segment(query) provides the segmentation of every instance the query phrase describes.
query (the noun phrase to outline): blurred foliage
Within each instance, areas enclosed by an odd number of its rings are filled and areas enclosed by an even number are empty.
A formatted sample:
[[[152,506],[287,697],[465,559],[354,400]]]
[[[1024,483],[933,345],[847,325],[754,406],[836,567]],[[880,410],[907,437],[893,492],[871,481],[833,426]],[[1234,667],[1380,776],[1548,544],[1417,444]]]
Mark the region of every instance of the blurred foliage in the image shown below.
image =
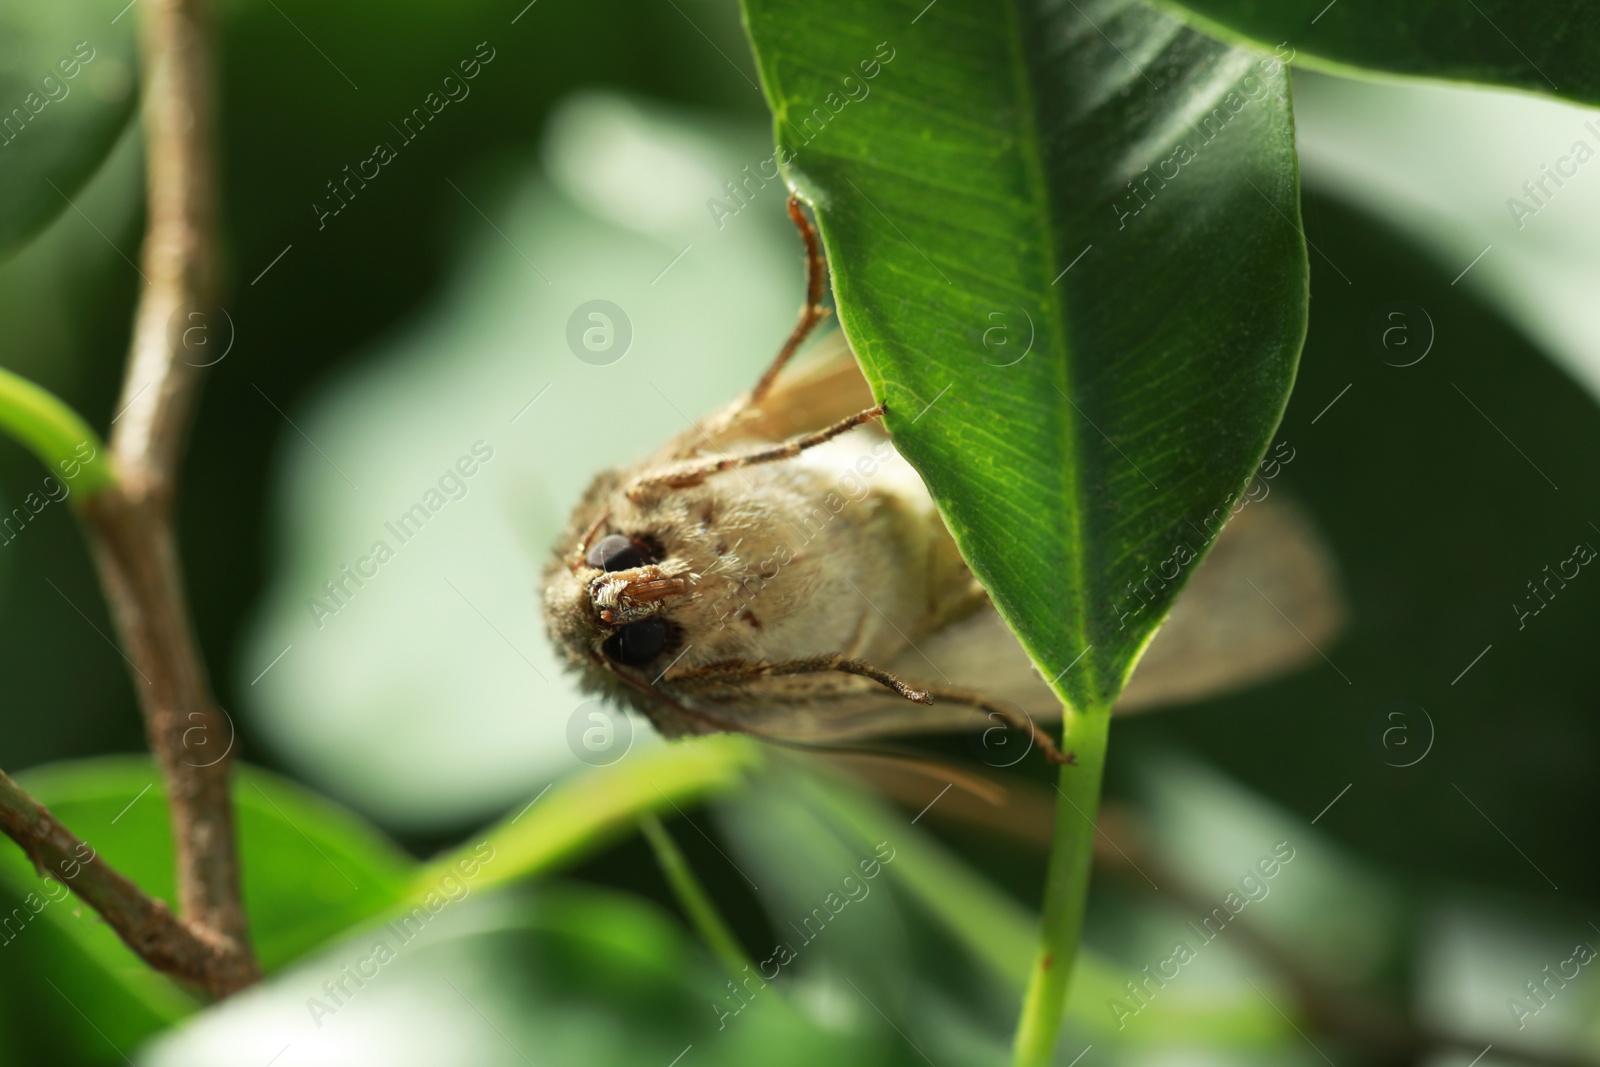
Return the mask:
[[[1506,87],[1600,104],[1600,86],[1589,58],[1600,43],[1600,12],[1582,0],[1557,0],[1532,6],[1515,0],[1474,0],[1466,5],[1427,0],[1398,4],[1375,0],[1347,0],[1337,9],[1325,0],[1171,0],[1185,17],[1224,39],[1237,37],[1268,49],[1284,43],[1297,52],[1297,62],[1350,75],[1383,74]]]
[[[1574,579],[1541,613],[1520,623],[1513,604],[1539,605],[1527,588],[1584,542],[1600,545],[1600,486],[1585,474],[1600,458],[1600,411],[1576,384],[1446,274],[1337,202],[1308,200],[1308,233],[1327,257],[1312,268],[1318,303],[1295,396],[1278,433],[1297,451],[1275,486],[1308,508],[1327,535],[1344,574],[1353,617],[1341,642],[1323,650],[1331,661],[1250,693],[1205,702],[1178,715],[1130,720],[1118,744],[1162,737],[1204,754],[1241,780],[1311,818],[1349,782],[1354,786],[1318,825],[1384,862],[1409,871],[1540,894],[1551,886],[1519,849],[1576,899],[1600,898],[1600,854],[1572,847],[1572,818],[1600,804],[1600,786],[1586,770],[1600,754],[1594,709],[1600,666],[1584,652],[1600,605],[1600,584]],[[1407,346],[1383,347],[1384,330],[1400,323],[1410,334]],[[1411,367],[1431,334],[1434,349]]]
[[[0,113],[0,150],[5,156],[0,171],[0,258],[14,253],[56,217],[71,209],[73,198],[104,161],[136,106],[136,18],[127,18],[123,0],[60,0],[52,3],[6,3],[0,11]]]

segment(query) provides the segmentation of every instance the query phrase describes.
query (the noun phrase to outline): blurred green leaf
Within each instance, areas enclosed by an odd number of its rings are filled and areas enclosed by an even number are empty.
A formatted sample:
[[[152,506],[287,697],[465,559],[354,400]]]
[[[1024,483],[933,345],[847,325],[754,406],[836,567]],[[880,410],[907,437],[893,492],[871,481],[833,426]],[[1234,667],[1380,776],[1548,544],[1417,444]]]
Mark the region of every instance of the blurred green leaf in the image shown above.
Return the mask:
[[[870,895],[860,903],[873,920],[852,923],[842,936],[820,935],[801,949],[803,967],[841,960],[836,969],[864,983],[864,970],[891,991],[899,988],[897,1021],[915,1039],[924,1031],[949,1025],[952,1016],[967,1015],[966,1028],[987,1022],[997,1043],[1006,1039],[1036,943],[1035,918],[940,841],[873,796],[842,779],[799,773],[789,760],[781,760],[778,773],[764,775],[716,811],[738,847],[737,858],[761,883],[779,938],[787,937],[785,919],[804,917],[862,856],[872,856],[880,841],[892,849],[893,860],[883,866],[882,884],[893,889],[893,898],[874,904]],[[1237,1050],[1267,1047],[1297,1039],[1284,1021],[1248,987],[1219,989],[1195,981],[1163,998],[1161,1011],[1135,1028],[1120,1028],[1107,1002],[1127,996],[1124,985],[1146,960],[1130,966],[1099,951],[1079,953],[1065,1026],[1079,1038],[1107,1046],[1206,1042]],[[975,971],[953,949],[983,966]]]
[[[1165,754],[1138,761],[1143,807],[1148,816],[1146,849],[1187,884],[1218,905],[1229,892],[1251,898],[1247,889],[1275,902],[1242,912],[1257,934],[1279,945],[1291,959],[1303,960],[1329,986],[1383,990],[1382,982],[1404,973],[1407,956],[1413,945],[1406,931],[1417,920],[1401,880],[1387,877],[1331,841],[1317,828],[1193,760]],[[1281,843],[1292,857],[1272,879],[1262,879],[1256,867]],[[1244,889],[1239,884],[1248,875],[1251,881]]]
[[[198,1002],[165,977],[128,953],[86,907],[70,897],[47,904],[42,917],[58,909],[71,909],[79,915],[56,921],[22,921],[45,896],[36,877],[24,892],[8,861],[0,878],[0,920],[9,920],[0,956],[0,1063],[11,1063],[8,1054],[21,1063],[45,1062],[120,1065],[138,1043],[197,1010]],[[84,938],[73,926],[97,926],[113,943],[108,949],[101,938]],[[9,841],[3,843],[9,853],[16,851]],[[38,894],[30,906],[26,894]]]
[[[1590,773],[1600,742],[1594,698],[1600,684],[1591,620],[1600,617],[1600,581],[1573,580],[1535,617],[1518,616],[1539,605],[1530,592],[1583,542],[1600,548],[1600,483],[1590,473],[1600,461],[1600,410],[1592,397],[1467,287],[1476,272],[1508,249],[1498,244],[1458,285],[1454,281],[1482,244],[1448,265],[1434,262],[1342,199],[1307,198],[1310,239],[1355,282],[1322,285],[1299,385],[1280,433],[1299,453],[1274,486],[1313,516],[1344,576],[1350,621],[1342,641],[1322,649],[1353,686],[1325,663],[1250,690],[1206,700],[1179,715],[1133,716],[1117,722],[1118,749],[1126,754],[1156,741],[1201,755],[1254,791],[1309,820],[1351,786],[1316,826],[1369,859],[1414,876],[1524,893],[1546,893],[1554,881],[1564,899],[1600,899],[1600,853],[1571,847],[1571,822],[1550,814],[1590,810],[1600,803],[1600,779]]]
[[[36,874],[18,849],[0,848],[0,898],[6,906],[3,950],[25,962],[21,971],[0,967],[8,1015],[26,1024],[19,1028],[28,1044],[65,1032],[75,1060],[121,1064],[136,1043],[197,1009],[191,994],[138,959],[93,911]],[[239,767],[235,784],[244,898],[258,955],[271,971],[400,898],[412,865],[402,854],[354,816],[284,780],[253,768]],[[113,757],[44,766],[19,775],[18,779],[96,852],[154,896],[173,902],[172,861],[168,815],[159,775],[149,759]],[[39,1019],[59,1020],[59,1028],[40,1024]]]
[[[60,213],[109,153],[133,111],[136,100],[134,81],[137,12],[129,16],[121,0],[52,0],[48,3],[9,3],[0,8],[0,257],[11,254]]]
[[[1344,73],[1378,73],[1467,82],[1523,90],[1600,104],[1600,74],[1592,59],[1600,44],[1600,9],[1582,0],[1559,0],[1532,5],[1516,0],[1413,0],[1402,4],[1377,0],[1165,0],[1210,33],[1271,47],[1285,44],[1296,51],[1296,62]]]
[[[692,804],[705,796],[736,787],[764,758],[759,745],[747,736],[721,735],[653,748],[556,784],[481,838],[494,849],[496,860],[476,883],[483,887],[521,880],[584,855],[620,835],[632,832],[640,814],[676,810],[678,803]],[[409,897],[424,893],[477,847],[472,843],[438,858],[415,875]]]
[[[689,1064],[859,1065],[920,1064],[914,1053],[886,1060],[854,1036],[810,1025],[783,1007],[777,991],[750,986],[741,1010],[724,972],[654,905],[592,886],[546,886],[532,892],[465,898],[442,913],[414,939],[399,944],[392,930],[367,930],[266,983],[259,992],[224,1003],[149,1049],[145,1062],[163,1067],[187,1065],[258,1067],[289,1044],[297,1062],[350,1065],[449,1062],[490,1065],[563,1064]],[[381,941],[394,946],[394,954],[359,981],[344,976]],[[327,993],[328,980],[344,983],[344,995]],[[307,1008],[314,1002],[323,1006],[315,1016]]]
[[[1287,76],[1278,60],[1227,47],[1142,4],[1011,5],[999,10],[976,0],[879,4],[747,0],[746,13],[791,183],[814,204],[830,258],[841,321],[881,401],[897,446],[924,476],[966,558],[1061,695],[1080,710],[1109,707],[1185,578],[1151,584],[1148,605],[1131,591],[1182,544],[1203,552],[1212,533],[1203,520],[1241,491],[1286,403],[1305,326],[1306,287]]]

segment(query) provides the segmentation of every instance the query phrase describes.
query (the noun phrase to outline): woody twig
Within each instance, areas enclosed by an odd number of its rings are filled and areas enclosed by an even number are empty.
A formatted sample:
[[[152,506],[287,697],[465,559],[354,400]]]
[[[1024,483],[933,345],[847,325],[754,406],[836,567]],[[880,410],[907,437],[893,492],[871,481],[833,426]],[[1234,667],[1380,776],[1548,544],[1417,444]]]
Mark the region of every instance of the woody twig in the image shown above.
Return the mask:
[[[129,880],[108,866],[88,844],[74,835],[11,778],[0,771],[0,829],[18,843],[41,873],[67,886],[98,912],[132,950],[155,968],[219,994],[237,986],[234,963],[215,950],[214,939],[188,921],[174,916],[163,902],[149,898]]]
[[[259,978],[242,907],[229,781],[232,727],[215,703],[197,646],[177,556],[172,517],[179,463],[200,374],[176,342],[194,312],[204,313],[217,294],[217,170],[215,161],[212,32],[206,0],[148,0],[140,7],[144,129],[147,159],[148,226],[141,257],[145,286],[139,302],[116,429],[109,448],[117,479],[82,505],[101,578],[144,716],[148,741],[164,775],[175,844],[178,919],[97,860],[93,876],[76,879],[73,886],[150,963],[222,997]],[[40,864],[77,839],[9,781],[0,794],[0,826]]]

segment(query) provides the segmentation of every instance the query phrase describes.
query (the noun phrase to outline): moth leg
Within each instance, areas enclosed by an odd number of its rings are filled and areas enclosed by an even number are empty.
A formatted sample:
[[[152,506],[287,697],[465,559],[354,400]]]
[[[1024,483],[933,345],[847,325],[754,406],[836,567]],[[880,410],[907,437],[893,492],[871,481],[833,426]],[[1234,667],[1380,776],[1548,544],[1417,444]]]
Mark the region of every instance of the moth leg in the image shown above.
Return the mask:
[[[807,286],[806,299],[793,330],[768,368],[750,393],[746,406],[758,407],[771,390],[783,368],[816,327],[828,315],[828,309],[822,306],[827,276],[827,266],[816,229],[807,217],[798,198],[791,194],[787,202],[788,214],[798,230],[805,246],[807,262]]]
[[[886,406],[881,404],[839,421],[821,430],[796,436],[774,445],[737,456],[725,456],[717,459],[682,465],[640,477],[626,490],[629,499],[639,503],[649,497],[654,490],[686,488],[700,484],[709,476],[725,471],[792,458],[843,433],[885,414]]]
[[[1063,754],[1048,733],[1033,722],[1031,718],[993,702],[975,692],[952,687],[938,687],[930,686],[927,691],[930,705],[936,699],[969,705],[977,710],[997,716],[1008,725],[1031,736],[1049,762],[1057,764],[1072,764],[1076,762],[1072,753]]]
[[[830,312],[821,304],[826,288],[827,266],[817,232],[807,217],[798,198],[791,194],[787,202],[787,210],[805,245],[807,264],[807,285],[806,298],[794,328],[775,358],[751,391],[704,425],[701,435],[706,440],[717,439],[754,414],[774,387],[781,372],[815,328]]]
[[[891,673],[861,660],[848,658],[838,653],[823,655],[776,663],[729,661],[704,665],[670,679],[675,684],[724,681],[741,682],[762,678],[826,672],[841,672],[868,679],[915,703],[931,704],[932,700],[927,692],[910,686]]]

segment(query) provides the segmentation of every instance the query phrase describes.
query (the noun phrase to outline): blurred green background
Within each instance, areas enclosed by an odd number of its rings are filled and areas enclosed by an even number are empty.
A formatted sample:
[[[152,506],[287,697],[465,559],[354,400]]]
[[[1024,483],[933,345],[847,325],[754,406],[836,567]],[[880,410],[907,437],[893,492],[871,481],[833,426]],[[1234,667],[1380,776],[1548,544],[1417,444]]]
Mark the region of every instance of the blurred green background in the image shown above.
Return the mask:
[[[0,946],[0,1063],[663,1063],[1002,1063],[1044,862],[1046,769],[1031,759],[1005,772],[1012,804],[995,810],[940,793],[945,781],[874,769],[894,804],[832,777],[820,759],[768,751],[752,784],[667,813],[667,826],[757,962],[883,840],[899,851],[879,882],[745,1010],[689,927],[642,839],[612,832],[554,879],[470,892],[343,1008],[322,1017],[308,1003],[380,934],[339,932],[400,900],[438,850],[480,841],[484,824],[592,771],[567,742],[582,697],[561,675],[538,620],[537,574],[565,512],[597,469],[630,460],[749,383],[785,334],[800,291],[799,255],[774,182],[720,227],[705,202],[771,152],[767,118],[732,2],[332,5],[274,0],[221,7],[222,167],[233,345],[206,382],[184,472],[180,535],[202,646],[251,773],[241,785],[248,893],[272,982],[173,1031],[194,1002],[129,959],[67,901]],[[1296,394],[1279,434],[1296,456],[1273,486],[1312,512],[1336,553],[1352,609],[1346,635],[1302,672],[1247,692],[1118,724],[1109,770],[1111,811],[1133,856],[1106,855],[1060,1062],[1194,1063],[1453,1063],[1600,1062],[1600,980],[1586,967],[1528,1017],[1507,1008],[1580,942],[1600,945],[1600,862],[1587,829],[1597,803],[1600,580],[1584,573],[1522,629],[1510,604],[1580,542],[1600,543],[1600,341],[1595,341],[1600,178],[1577,180],[1521,230],[1502,203],[1581,132],[1582,110],[1514,95],[1300,77],[1295,88],[1313,276],[1312,323]],[[73,516],[54,505],[0,551],[0,669],[10,710],[0,765],[12,770],[143,748],[138,713]],[[142,224],[141,147],[131,131],[68,211],[0,271],[7,366],[52,388],[103,428],[115,413]],[[155,892],[167,885],[162,814],[140,761],[40,771],[27,781],[76,829]],[[1262,898],[1120,1029],[1113,999],[1172,948],[1279,841],[1296,851]],[[334,615],[318,619],[309,602],[478,441],[493,456],[429,525]],[[454,101],[336,216],[312,207],[464,58],[494,56]],[[595,298],[621,306],[633,329],[627,355],[605,367],[576,360],[564,338],[573,310]],[[0,445],[0,492],[8,509],[43,479],[31,456]],[[1339,1022],[1339,997],[1414,1020],[1403,1039]],[[921,752],[983,772],[968,738],[919,742]],[[662,748],[641,721],[620,773]],[[20,900],[30,877],[14,855],[0,892]]]

